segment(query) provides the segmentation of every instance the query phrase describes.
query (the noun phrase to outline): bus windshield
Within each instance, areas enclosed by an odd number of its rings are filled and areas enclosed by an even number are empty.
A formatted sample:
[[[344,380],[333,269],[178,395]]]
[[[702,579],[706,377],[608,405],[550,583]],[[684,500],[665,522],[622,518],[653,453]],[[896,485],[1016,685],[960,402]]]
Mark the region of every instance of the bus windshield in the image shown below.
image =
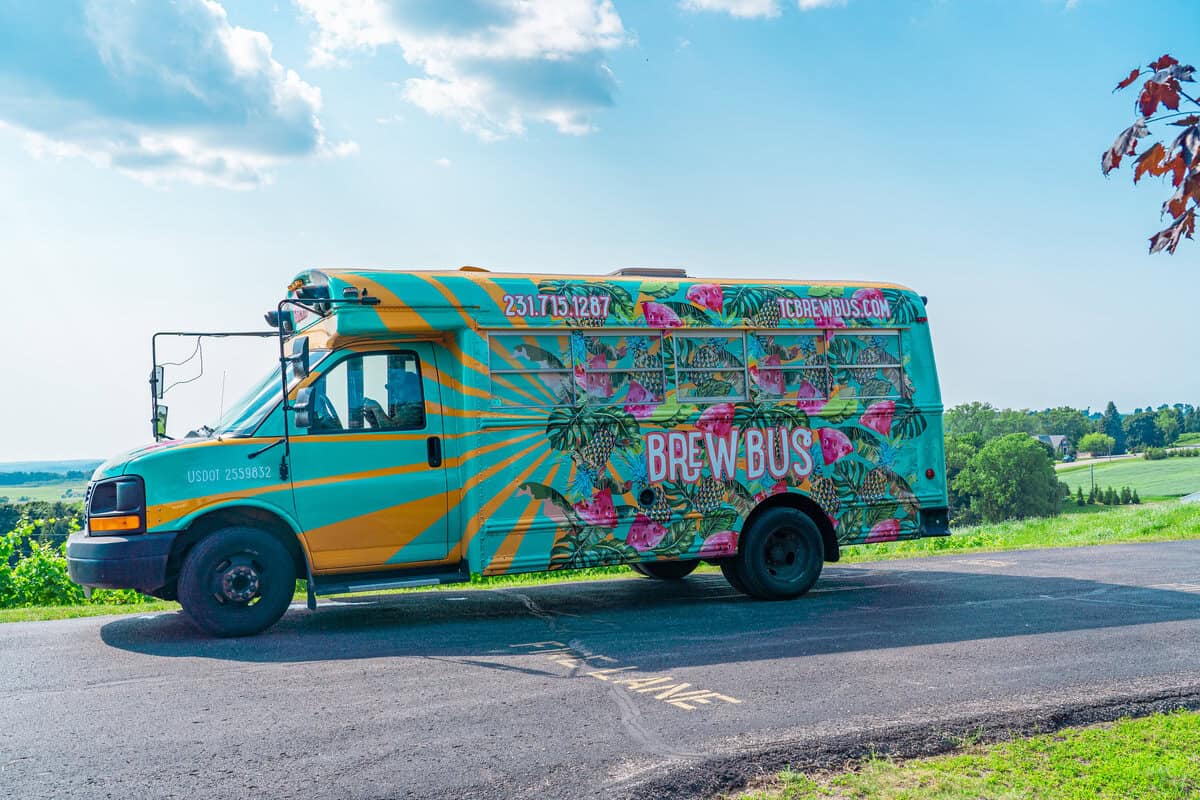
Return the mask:
[[[280,377],[278,368],[270,371],[224,413],[211,429],[211,436],[243,436],[250,435],[270,410],[278,403],[280,395]],[[328,353],[328,350],[313,350],[310,354],[310,365],[315,368]],[[287,367],[287,384],[290,390],[297,381],[293,364],[289,363]]]

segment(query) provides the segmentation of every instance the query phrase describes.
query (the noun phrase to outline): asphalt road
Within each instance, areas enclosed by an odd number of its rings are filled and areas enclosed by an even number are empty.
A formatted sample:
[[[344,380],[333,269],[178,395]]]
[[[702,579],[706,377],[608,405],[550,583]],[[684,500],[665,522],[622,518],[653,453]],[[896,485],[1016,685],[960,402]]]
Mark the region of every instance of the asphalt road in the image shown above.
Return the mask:
[[[942,557],[828,568],[813,594],[796,602],[766,603],[743,599],[718,576],[695,576],[675,585],[642,578],[495,591],[433,592],[324,605],[315,613],[293,608],[276,628],[254,639],[204,639],[176,613],[0,625],[0,784],[6,796],[29,798],[285,797],[320,798],[692,797],[734,786],[785,763],[828,764],[870,750],[911,753],[943,749],[960,733],[995,735],[1166,707],[1200,705],[1200,542],[1183,542]]]

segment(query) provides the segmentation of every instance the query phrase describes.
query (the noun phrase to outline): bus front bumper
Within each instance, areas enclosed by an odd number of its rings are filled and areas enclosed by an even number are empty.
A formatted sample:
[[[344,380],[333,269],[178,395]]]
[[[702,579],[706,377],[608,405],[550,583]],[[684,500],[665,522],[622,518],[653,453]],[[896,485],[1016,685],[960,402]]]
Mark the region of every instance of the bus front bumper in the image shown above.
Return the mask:
[[[124,536],[89,536],[86,531],[79,531],[69,538],[67,548],[68,575],[73,582],[88,588],[133,589],[146,593],[151,593],[162,588],[167,582],[167,565],[176,533],[146,533]]]

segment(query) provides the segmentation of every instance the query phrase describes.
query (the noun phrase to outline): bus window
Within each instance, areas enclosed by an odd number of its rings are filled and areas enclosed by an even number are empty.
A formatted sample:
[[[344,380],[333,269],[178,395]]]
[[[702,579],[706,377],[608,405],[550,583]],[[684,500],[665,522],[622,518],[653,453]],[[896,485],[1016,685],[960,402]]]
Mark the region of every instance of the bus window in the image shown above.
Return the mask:
[[[764,396],[777,401],[811,402],[829,399],[829,382],[825,351],[826,340],[823,332],[803,333],[758,331],[749,335],[750,374],[752,382]]]
[[[330,432],[419,430],[425,428],[425,413],[419,361],[413,352],[358,355],[344,359],[322,375],[314,387],[314,423],[309,430],[315,432]]]
[[[734,402],[747,399],[746,367],[747,363],[745,338],[741,333],[733,334],[726,332],[672,332],[674,342],[677,396],[680,402],[701,403],[719,403]]]
[[[568,334],[490,333],[489,338],[489,369],[491,385],[491,406],[496,407],[549,407],[574,404],[575,395]]]
[[[652,332],[633,334],[599,334],[577,331],[573,350],[582,361],[581,368],[576,371],[582,374],[581,387],[585,391],[587,403],[596,405],[635,404],[654,405],[663,402],[665,391],[665,373],[662,355],[662,338],[660,333]]]
[[[833,386],[843,387],[843,393],[851,392],[863,400],[889,399],[899,399],[905,396],[906,382],[904,378],[900,349],[899,331],[871,331],[851,333],[834,332],[829,338],[828,355]]]

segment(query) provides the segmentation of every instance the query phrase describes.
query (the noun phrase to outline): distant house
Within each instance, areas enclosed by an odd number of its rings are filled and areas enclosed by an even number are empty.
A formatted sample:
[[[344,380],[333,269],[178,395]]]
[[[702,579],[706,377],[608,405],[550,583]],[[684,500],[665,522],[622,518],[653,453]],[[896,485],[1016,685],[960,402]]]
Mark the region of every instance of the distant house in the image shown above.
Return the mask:
[[[1037,435],[1031,434],[1035,439],[1051,447],[1059,457],[1063,456],[1070,452],[1070,443],[1068,437],[1064,435]]]

